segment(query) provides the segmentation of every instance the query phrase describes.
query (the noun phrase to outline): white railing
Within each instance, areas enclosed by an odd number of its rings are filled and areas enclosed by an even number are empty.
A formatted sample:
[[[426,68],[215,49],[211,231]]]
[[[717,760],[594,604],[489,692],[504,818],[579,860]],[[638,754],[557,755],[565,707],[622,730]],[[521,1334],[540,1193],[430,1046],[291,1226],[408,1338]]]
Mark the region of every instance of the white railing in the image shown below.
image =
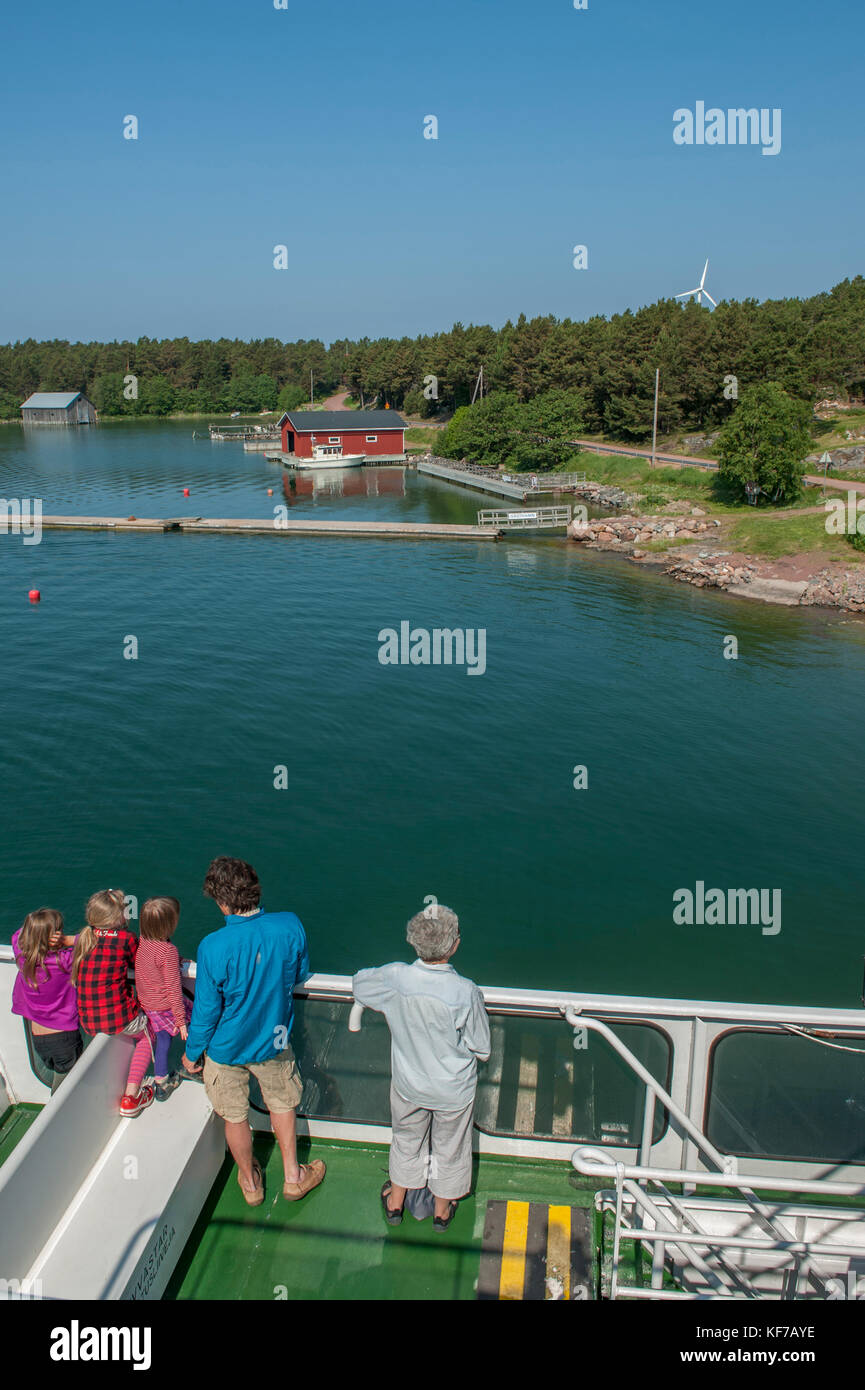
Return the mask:
[[[584,1029],[599,1033],[646,1087],[639,1169],[627,1166],[596,1150],[578,1150],[572,1160],[581,1173],[593,1170],[578,1162],[577,1154],[591,1155],[595,1176],[614,1165],[617,1193],[613,1265],[613,1287],[616,1283],[621,1239],[633,1238],[633,1231],[622,1226],[622,1198],[626,1189],[642,1215],[650,1217],[667,1231],[676,1232],[677,1228],[660,1213],[645,1191],[650,1182],[658,1185],[682,1223],[693,1224],[686,1205],[680,1204],[662,1183],[672,1181],[688,1185],[738,1187],[756,1222],[771,1236],[771,1248],[788,1249],[797,1244],[795,1235],[757,1195],[754,1188],[768,1183],[756,1175],[749,1180],[736,1176],[737,1164],[734,1156],[722,1154],[660,1083],[606,1024],[571,1005],[562,1009],[566,1020],[575,1030]],[[701,1153],[715,1165],[715,1171],[660,1170],[651,1163],[655,1108],[659,1100]],[[784,1177],[784,1189],[838,1196],[865,1196],[865,1183],[833,1183],[824,1179],[811,1182]],[[717,1275],[693,1249],[688,1261],[713,1283],[722,1284]],[[664,1244],[660,1241],[653,1264],[653,1282],[663,1274]],[[720,1253],[717,1262],[730,1273],[727,1261]],[[854,1253],[865,1254],[865,1239]],[[768,1181],[777,1188],[778,1179]],[[712,1245],[706,1240],[697,1243]]]
[[[502,508],[484,509],[479,510],[477,516],[477,526],[488,528],[524,530],[529,529],[546,529],[568,525],[572,518],[572,507],[568,505],[541,507],[530,510],[510,510]]]
[[[585,470],[576,472],[560,472],[537,474],[511,474],[505,473],[501,474],[502,481],[516,483],[527,487],[532,491],[549,491],[566,490],[585,483],[587,479]]]
[[[680,1264],[691,1274],[696,1270],[719,1297],[733,1296],[736,1290],[748,1297],[762,1297],[765,1293],[730,1256],[736,1252],[753,1252],[765,1256],[763,1272],[784,1276],[785,1297],[798,1297],[804,1279],[823,1297],[838,1297],[843,1285],[838,1275],[850,1261],[865,1259],[865,1212],[848,1206],[803,1210],[809,1217],[842,1222],[859,1235],[857,1240],[804,1239],[802,1233],[794,1234],[778,1218],[776,1198],[772,1210],[755,1198],[754,1188],[768,1185],[761,1175],[695,1172],[621,1163],[604,1151],[583,1145],[571,1158],[577,1172],[596,1181],[613,1177],[616,1189],[596,1193],[597,1209],[615,1211],[610,1290],[612,1299],[649,1297],[688,1298],[711,1295],[678,1290],[661,1292],[668,1251],[678,1251]],[[624,1241],[653,1247],[651,1290],[620,1283],[621,1248]],[[865,1198],[865,1183],[784,1179],[785,1192],[831,1198]],[[749,1219],[749,1211],[765,1235],[737,1235],[730,1232],[709,1231],[700,1225],[700,1214]],[[678,1197],[665,1185],[669,1183],[726,1191],[737,1188],[746,1201],[738,1206],[717,1199]],[[643,1183],[657,1189],[659,1200],[653,1200]],[[789,1210],[786,1214],[802,1222],[804,1218]],[[835,1267],[829,1270],[819,1268],[828,1261]]]

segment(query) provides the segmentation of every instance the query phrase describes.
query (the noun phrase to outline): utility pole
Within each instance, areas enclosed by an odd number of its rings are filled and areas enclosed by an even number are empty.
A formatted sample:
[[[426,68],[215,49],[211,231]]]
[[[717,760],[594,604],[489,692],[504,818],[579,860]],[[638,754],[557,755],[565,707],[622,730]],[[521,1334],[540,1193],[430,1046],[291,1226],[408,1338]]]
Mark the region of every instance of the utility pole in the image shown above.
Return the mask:
[[[481,366],[471,399],[472,405],[478,396],[482,401],[484,394],[484,381],[483,366]]]
[[[655,468],[656,456],[657,421],[658,411],[659,373],[659,368],[656,368],[655,381],[654,406],[653,421],[653,438],[651,466]]]
[[[313,375],[313,371],[311,367],[310,372],[310,409],[314,409],[314,398]]]

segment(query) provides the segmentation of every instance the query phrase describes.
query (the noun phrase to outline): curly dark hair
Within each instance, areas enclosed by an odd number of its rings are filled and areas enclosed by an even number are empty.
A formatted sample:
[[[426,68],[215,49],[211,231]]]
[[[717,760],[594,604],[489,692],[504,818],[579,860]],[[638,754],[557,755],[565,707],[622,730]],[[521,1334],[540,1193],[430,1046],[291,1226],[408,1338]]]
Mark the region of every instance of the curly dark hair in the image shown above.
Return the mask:
[[[254,910],[260,903],[261,891],[258,877],[251,865],[239,859],[221,856],[211,862],[203,884],[204,895],[227,907],[231,913],[245,913]]]

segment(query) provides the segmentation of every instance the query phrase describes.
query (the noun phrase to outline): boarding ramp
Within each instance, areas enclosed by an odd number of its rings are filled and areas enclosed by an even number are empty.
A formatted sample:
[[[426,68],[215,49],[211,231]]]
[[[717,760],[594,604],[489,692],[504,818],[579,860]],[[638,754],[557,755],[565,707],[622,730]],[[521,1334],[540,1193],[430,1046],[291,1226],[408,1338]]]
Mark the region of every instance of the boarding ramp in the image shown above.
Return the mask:
[[[559,506],[540,507],[529,510],[511,510],[500,508],[478,510],[478,526],[485,529],[494,529],[498,531],[567,528],[572,518],[572,505],[557,505]]]
[[[208,1102],[202,1084],[183,1083],[163,1105],[155,1103],[132,1120],[120,1117],[117,1103],[124,1089],[135,1040],[123,1034],[96,1037],[0,1170],[0,1297],[91,1300],[114,1299],[155,1299],[161,1296],[224,1159],[224,1133]]]

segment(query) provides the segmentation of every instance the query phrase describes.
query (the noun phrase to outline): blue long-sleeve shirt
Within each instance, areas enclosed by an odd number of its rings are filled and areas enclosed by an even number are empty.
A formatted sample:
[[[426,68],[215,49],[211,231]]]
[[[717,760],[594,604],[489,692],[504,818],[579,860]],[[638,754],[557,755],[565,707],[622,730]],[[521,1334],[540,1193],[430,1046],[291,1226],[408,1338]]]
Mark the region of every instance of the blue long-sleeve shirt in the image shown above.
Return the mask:
[[[213,1061],[232,1066],[264,1061],[280,1055],[291,1032],[294,1014],[293,988],[310,974],[307,939],[299,918],[293,912],[258,912],[250,917],[227,915],[224,927],[206,937],[198,947],[195,996],[185,1054],[194,1061],[206,1051]]]

